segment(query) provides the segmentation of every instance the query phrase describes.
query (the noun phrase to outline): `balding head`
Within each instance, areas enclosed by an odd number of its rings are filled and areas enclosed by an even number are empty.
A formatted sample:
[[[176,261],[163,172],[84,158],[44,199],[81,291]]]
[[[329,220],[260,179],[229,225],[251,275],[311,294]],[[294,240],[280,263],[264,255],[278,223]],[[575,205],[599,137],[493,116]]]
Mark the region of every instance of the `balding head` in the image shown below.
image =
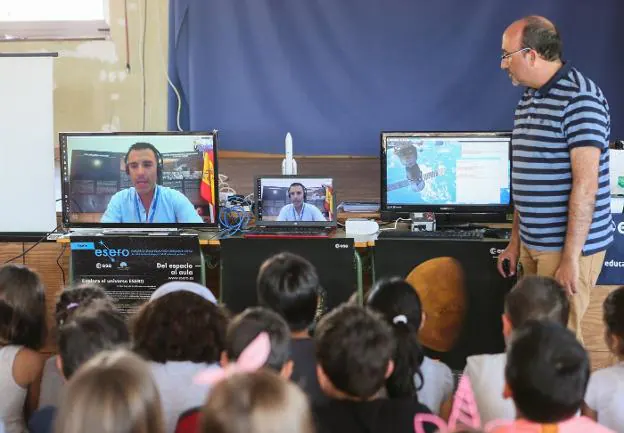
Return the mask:
[[[544,17],[540,16],[528,16],[512,24],[507,30],[519,31],[521,40],[521,46],[530,48],[536,51],[541,58],[547,61],[559,61],[562,56],[562,41],[559,33],[556,27],[551,21]]]

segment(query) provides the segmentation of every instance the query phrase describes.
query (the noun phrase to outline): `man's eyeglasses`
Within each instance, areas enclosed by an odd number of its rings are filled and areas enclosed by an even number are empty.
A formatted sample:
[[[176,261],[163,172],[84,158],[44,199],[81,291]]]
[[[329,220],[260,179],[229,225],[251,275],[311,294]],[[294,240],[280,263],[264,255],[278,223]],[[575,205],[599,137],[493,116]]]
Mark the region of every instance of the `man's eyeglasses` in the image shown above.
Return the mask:
[[[523,52],[531,49],[530,47],[526,47],[509,53],[506,53],[504,50],[503,53],[501,55],[501,61],[503,61],[509,58],[513,55],[517,53]]]

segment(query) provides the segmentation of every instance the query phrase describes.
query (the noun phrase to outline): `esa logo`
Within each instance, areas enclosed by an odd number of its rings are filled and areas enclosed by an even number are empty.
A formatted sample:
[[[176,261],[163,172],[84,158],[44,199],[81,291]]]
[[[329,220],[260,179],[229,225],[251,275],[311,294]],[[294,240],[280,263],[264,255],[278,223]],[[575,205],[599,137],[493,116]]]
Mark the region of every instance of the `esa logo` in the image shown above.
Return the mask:
[[[102,263],[98,262],[97,264],[96,262],[96,268],[99,269],[112,269],[112,264],[110,263]]]
[[[348,249],[349,247],[349,245],[348,244],[336,243],[335,246],[336,249]]]
[[[624,234],[624,222],[621,222],[617,224],[617,229],[620,234]]]
[[[488,250],[493,258],[497,258],[504,250],[505,249],[501,249],[493,247]]]
[[[98,257],[128,257],[130,254],[128,249],[95,249],[95,256]]]

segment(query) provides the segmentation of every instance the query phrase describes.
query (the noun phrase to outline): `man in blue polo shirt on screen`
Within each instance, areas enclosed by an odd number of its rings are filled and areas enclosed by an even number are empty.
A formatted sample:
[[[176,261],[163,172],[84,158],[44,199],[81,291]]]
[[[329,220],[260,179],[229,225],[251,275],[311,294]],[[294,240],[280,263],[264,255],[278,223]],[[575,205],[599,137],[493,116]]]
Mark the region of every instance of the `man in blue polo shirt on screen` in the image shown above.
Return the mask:
[[[613,224],[610,211],[609,165],[608,142],[610,131],[610,115],[607,100],[599,87],[569,63],[562,60],[562,44],[559,32],[550,20],[537,16],[530,16],[514,22],[505,30],[502,40],[501,68],[508,74],[513,84],[525,86],[526,90],[516,108],[512,141],[512,185],[515,210],[511,237],[508,247],[499,255],[498,267],[501,274],[508,274],[502,264],[508,260],[510,274],[514,274],[519,261],[524,273],[553,277],[567,290],[571,306],[569,326],[581,341],[581,320],[589,304],[590,293],[601,270],[606,250],[613,240]]]
[[[306,222],[317,221],[327,221],[327,220],[316,206],[306,203],[307,197],[307,193],[304,185],[298,182],[296,182],[291,184],[288,190],[288,195],[291,201],[291,203],[282,207],[277,218],[277,221],[285,221],[289,222],[302,221]]]
[[[173,189],[158,185],[162,174],[163,166],[162,155],[151,143],[137,142],[130,147],[124,159],[126,170],[134,186],[118,192],[111,198],[105,212],[101,218],[101,223],[156,223],[160,224],[177,223],[203,223],[202,219],[188,198],[181,193]]]

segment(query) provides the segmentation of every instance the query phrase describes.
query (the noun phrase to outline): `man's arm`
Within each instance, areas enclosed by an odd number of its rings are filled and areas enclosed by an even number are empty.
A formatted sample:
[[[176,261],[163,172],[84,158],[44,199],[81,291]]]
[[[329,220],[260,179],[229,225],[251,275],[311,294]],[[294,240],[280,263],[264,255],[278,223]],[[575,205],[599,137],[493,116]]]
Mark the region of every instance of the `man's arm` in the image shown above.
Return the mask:
[[[316,206],[312,205],[311,205],[313,220],[314,221],[327,221],[327,220],[322,213]]]
[[[287,211],[290,205],[286,205],[282,207],[277,217],[276,221],[287,221]]]
[[[601,150],[595,147],[577,147],[570,151],[572,178],[572,188],[569,200],[568,219],[565,240],[559,267],[555,274],[555,278],[567,289],[569,294],[575,294],[578,277],[578,262],[591,225],[595,204],[595,198],[598,188],[599,167]]]

